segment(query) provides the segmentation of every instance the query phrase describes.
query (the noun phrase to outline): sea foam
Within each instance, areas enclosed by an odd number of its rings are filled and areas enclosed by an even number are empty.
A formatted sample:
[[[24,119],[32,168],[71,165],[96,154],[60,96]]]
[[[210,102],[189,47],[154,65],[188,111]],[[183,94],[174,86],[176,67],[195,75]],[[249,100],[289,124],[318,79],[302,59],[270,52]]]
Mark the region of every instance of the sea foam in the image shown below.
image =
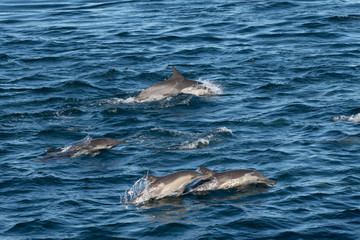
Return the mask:
[[[349,116],[342,115],[338,117],[334,117],[333,120],[336,121],[347,121],[356,123],[360,123],[360,113],[357,114]]]

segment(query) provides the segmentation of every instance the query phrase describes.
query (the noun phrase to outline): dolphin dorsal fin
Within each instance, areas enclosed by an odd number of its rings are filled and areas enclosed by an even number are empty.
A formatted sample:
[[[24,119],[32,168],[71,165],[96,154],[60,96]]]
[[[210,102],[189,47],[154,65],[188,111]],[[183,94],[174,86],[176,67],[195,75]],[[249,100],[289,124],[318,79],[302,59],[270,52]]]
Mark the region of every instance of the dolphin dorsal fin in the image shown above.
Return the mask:
[[[181,74],[180,73],[175,67],[172,67],[173,73],[172,79],[176,79],[185,80],[186,78]]]
[[[151,175],[147,175],[146,177],[149,181],[150,184],[154,182],[158,179],[160,178]]]
[[[216,174],[216,172],[211,170],[204,167],[199,167],[199,168],[202,173],[203,174],[208,176],[209,177],[214,176],[212,175]]]

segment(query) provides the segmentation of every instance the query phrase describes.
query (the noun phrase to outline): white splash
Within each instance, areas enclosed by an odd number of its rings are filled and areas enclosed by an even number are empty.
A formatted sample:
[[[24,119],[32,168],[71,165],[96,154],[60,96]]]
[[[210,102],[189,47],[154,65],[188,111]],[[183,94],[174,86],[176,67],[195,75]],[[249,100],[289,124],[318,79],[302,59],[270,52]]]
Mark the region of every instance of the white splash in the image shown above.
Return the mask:
[[[127,104],[139,102],[134,98],[136,97],[130,97],[125,99],[119,98],[115,98],[107,100],[108,103],[111,104],[115,105],[118,104]]]
[[[222,127],[215,129],[214,132],[219,133],[228,133],[232,135],[233,134],[232,130],[227,128],[228,127]]]
[[[147,190],[149,183],[149,181],[145,178],[147,177],[142,177],[134,183],[132,187],[130,189],[125,191],[123,195],[120,196],[120,202],[124,204],[134,203],[136,204],[147,201],[149,199],[145,199],[148,197]],[[141,193],[141,197],[140,195]]]
[[[211,133],[210,135],[203,137],[200,138],[196,140],[192,141],[187,141],[180,145],[179,148],[181,150],[191,150],[196,149],[202,147],[208,146],[210,143],[211,139],[213,136]]]
[[[217,142],[221,141],[222,137],[222,135],[233,135],[232,130],[227,128],[228,127],[221,127],[199,134],[193,134],[195,135],[189,137],[193,138],[193,139],[185,141],[181,145],[176,147],[175,149],[180,150],[192,150],[202,148],[204,148],[208,146],[213,142]],[[196,138],[195,140],[194,138],[195,136]]]
[[[356,123],[360,123],[360,113],[357,114],[349,116],[342,115],[338,117],[334,117],[333,120],[336,121],[347,121]]]
[[[197,96],[205,96],[218,95],[222,93],[222,90],[220,86],[208,80],[201,80],[200,78],[200,83],[201,81],[202,85],[195,86],[191,86],[182,90],[181,92],[187,94],[191,94]]]
[[[209,88],[213,94],[211,95],[219,95],[223,93],[223,89],[222,89],[220,84],[217,84],[212,81],[208,80],[204,80],[200,79],[199,81],[203,83],[204,87]]]
[[[135,102],[140,103],[148,102],[159,101],[164,99],[169,100],[173,99],[172,98],[171,96],[161,95],[153,95],[150,97],[148,97],[142,100],[136,100],[135,98]]]
[[[161,133],[164,133],[176,136],[184,136],[188,135],[180,131],[174,130],[170,130],[162,128],[156,127],[149,129],[152,131],[157,131]]]

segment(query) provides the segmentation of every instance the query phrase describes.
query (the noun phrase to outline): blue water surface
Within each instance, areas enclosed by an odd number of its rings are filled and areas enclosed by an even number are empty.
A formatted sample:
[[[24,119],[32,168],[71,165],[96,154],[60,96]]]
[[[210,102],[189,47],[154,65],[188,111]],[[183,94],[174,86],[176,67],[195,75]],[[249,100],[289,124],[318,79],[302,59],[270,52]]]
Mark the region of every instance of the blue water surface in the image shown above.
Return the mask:
[[[360,114],[360,30],[360,2],[353,0],[305,1],[258,0],[236,1],[173,0],[135,1],[89,1],[1,0],[0,5],[0,211],[0,239],[292,239],[360,239]],[[129,191],[146,174],[162,176],[183,170],[196,170],[200,165],[219,172],[237,169],[254,169],[279,182],[274,188],[214,192],[204,195],[187,194],[138,205],[129,203]],[[183,94],[153,102],[138,103],[132,100],[144,88],[171,77],[171,66],[175,66],[186,78],[210,83],[220,89],[216,95],[205,97]],[[88,137],[126,139],[126,143],[93,157],[86,155],[75,158],[46,158],[45,149],[66,147]]]

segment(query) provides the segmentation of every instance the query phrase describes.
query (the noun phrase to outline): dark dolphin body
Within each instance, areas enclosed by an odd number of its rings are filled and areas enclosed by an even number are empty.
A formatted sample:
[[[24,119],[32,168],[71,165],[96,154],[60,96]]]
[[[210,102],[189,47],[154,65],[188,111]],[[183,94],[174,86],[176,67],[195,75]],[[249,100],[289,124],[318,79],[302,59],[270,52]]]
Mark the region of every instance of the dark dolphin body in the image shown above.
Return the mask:
[[[183,92],[190,87],[196,87],[206,89],[208,93],[210,90],[204,87],[202,83],[195,81],[186,79],[183,75],[181,75],[175,67],[172,67],[173,72],[173,76],[169,79],[149,87],[140,92],[135,98],[138,101],[146,101],[159,100],[171,96],[176,95]]]
[[[248,186],[247,185],[260,183],[265,184],[277,184],[277,181],[271,180],[266,177],[261,173],[257,171],[244,169],[238,170],[234,170],[221,173],[215,172],[203,167],[200,167],[200,171],[204,174],[213,176],[207,180],[201,181],[192,188],[189,192],[213,191],[214,190],[235,188]]]
[[[65,148],[57,149],[48,149],[47,152],[48,153],[52,154],[57,157],[69,157],[73,158],[82,155],[88,155],[95,156],[101,152],[101,150],[108,149],[110,149],[120,144],[125,143],[125,139],[120,141],[114,139],[108,138],[102,138],[100,139],[95,139],[88,141],[82,141],[80,142]]]
[[[181,171],[162,177],[156,177],[149,175],[146,176],[150,184],[134,199],[133,203],[140,203],[145,202],[151,199],[159,199],[170,195],[176,192],[178,197],[183,193],[186,186],[190,184],[199,179],[203,179],[204,180],[209,178],[210,176],[206,174],[202,174],[195,171]]]

